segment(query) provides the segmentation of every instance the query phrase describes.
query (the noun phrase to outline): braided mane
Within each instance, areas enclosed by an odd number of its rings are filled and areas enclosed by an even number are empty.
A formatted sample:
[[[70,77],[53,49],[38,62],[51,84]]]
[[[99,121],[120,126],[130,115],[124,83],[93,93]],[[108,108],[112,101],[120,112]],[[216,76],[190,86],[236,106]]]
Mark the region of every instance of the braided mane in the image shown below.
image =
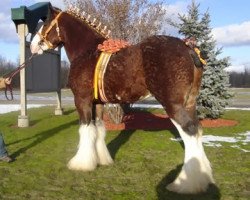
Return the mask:
[[[72,6],[71,4],[68,9],[65,12],[78,19],[85,23],[89,27],[105,38],[108,39],[111,32],[110,30],[107,30],[107,26],[104,26],[102,29],[102,25],[100,21],[98,24],[96,18],[91,19],[91,15],[88,14],[84,12],[80,13],[80,9]]]

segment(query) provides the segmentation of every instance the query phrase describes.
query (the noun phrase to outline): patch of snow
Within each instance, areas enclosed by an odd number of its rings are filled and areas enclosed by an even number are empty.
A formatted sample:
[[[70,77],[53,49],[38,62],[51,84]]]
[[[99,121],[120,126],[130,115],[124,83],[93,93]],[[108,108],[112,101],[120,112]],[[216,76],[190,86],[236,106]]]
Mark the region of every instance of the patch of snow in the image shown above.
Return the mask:
[[[161,108],[162,110],[163,106],[160,104],[153,104],[135,103],[136,104],[132,104],[131,107],[134,108]],[[227,107],[224,109],[229,110],[243,110],[250,111],[250,108],[248,107],[241,107],[243,108],[237,107]]]
[[[247,150],[242,148],[238,145],[233,145],[230,147],[238,149],[244,152],[249,153],[250,151],[250,150]]]
[[[214,136],[216,135],[204,135],[202,138],[203,143],[205,146],[214,147],[220,147],[223,145],[220,143],[240,143],[240,145],[248,145],[248,144],[250,141],[250,131],[246,131],[248,132],[237,134],[237,136],[236,137]],[[250,150],[247,150],[242,148],[238,145],[231,145],[232,148],[235,148],[240,150],[244,152],[250,152]],[[171,141],[176,141],[178,142],[183,140],[180,138],[170,138]]]
[[[207,144],[205,143],[218,142],[222,142],[235,143],[239,141],[240,140],[238,140],[234,137],[226,137],[220,136],[208,135],[204,135],[202,138],[203,143]]]
[[[171,141],[175,141],[179,142],[183,140],[179,137],[180,138],[170,138]]]
[[[132,104],[131,107],[134,108],[161,108],[162,110],[163,106],[160,104],[150,104],[138,103],[134,103],[136,104]],[[227,107],[224,109],[229,110],[243,110],[250,111],[250,108],[246,107],[241,108],[237,107]]]
[[[209,142],[205,144],[205,146],[214,147],[219,147],[223,146],[219,143],[215,143]]]
[[[132,104],[131,107],[134,108],[162,108],[164,107],[160,104],[149,104],[135,103],[136,104]]]
[[[56,95],[48,96],[41,96],[31,95],[27,95],[27,100],[30,101],[56,101],[57,98]],[[19,101],[20,99],[20,95],[18,94],[14,94],[13,97],[13,99]],[[72,97],[63,97],[62,95],[62,99],[65,100],[72,100],[73,102],[74,98]],[[0,100],[6,100],[6,99],[5,95],[1,94],[0,95]]]
[[[244,143],[246,143],[250,142],[250,131],[247,131],[249,132],[238,134],[246,137],[246,139],[241,141]]]
[[[10,105],[0,105],[0,114],[8,113],[9,112],[16,111],[20,110],[20,104],[14,104]],[[28,104],[27,107],[27,109],[32,108],[42,107],[44,106],[48,106],[50,105],[40,104]]]

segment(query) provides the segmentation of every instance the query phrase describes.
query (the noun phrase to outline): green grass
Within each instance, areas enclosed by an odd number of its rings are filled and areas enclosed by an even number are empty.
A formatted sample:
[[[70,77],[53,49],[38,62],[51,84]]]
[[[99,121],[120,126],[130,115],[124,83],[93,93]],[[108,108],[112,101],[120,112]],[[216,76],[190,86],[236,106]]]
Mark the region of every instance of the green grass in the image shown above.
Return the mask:
[[[66,166],[69,159],[75,154],[78,141],[78,118],[74,109],[67,108],[64,116],[53,116],[54,108],[47,107],[28,110],[32,125],[28,128],[16,128],[18,112],[0,115],[0,125],[9,153],[17,160],[12,163],[0,163],[0,199],[63,200],[76,200],[80,199],[89,200],[103,199],[112,200],[132,200],[136,199],[149,200],[159,199],[174,200],[246,200],[250,198],[250,171],[249,154],[233,148],[226,144],[219,148],[211,147],[204,147],[213,166],[216,186],[211,186],[207,193],[198,195],[180,195],[166,191],[165,186],[173,180],[180,170],[183,160],[183,149],[180,143],[171,141],[170,138],[176,136],[176,130],[148,131],[139,130],[133,131],[109,131],[107,135],[107,145],[115,162],[112,166],[104,167],[98,167],[95,171],[86,173],[68,170]],[[227,111],[223,118],[230,119],[235,119],[239,121],[239,125],[233,127],[213,128],[205,129],[205,134],[214,134],[224,136],[234,136],[238,133],[250,130],[250,111]]]

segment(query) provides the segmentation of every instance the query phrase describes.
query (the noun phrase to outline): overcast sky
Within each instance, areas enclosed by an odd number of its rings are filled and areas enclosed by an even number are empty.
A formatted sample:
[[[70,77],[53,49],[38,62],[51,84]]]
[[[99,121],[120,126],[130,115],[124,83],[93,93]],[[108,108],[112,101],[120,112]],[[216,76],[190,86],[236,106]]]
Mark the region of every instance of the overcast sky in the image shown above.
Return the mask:
[[[231,68],[240,70],[245,66],[250,66],[250,10],[250,0],[197,0],[200,4],[200,10],[202,14],[208,9],[211,16],[211,26],[213,29],[212,33],[217,42],[218,47],[223,47],[222,57],[230,56]],[[41,1],[35,0],[0,0],[0,55],[9,60],[16,61],[19,53],[18,40],[14,24],[11,20],[11,13],[10,9],[19,7],[23,5],[28,6]],[[177,18],[177,13],[185,13],[187,9],[187,5],[191,4],[191,0],[165,0],[168,4],[168,14],[173,18]],[[64,8],[62,0],[49,0],[53,5],[63,9]]]

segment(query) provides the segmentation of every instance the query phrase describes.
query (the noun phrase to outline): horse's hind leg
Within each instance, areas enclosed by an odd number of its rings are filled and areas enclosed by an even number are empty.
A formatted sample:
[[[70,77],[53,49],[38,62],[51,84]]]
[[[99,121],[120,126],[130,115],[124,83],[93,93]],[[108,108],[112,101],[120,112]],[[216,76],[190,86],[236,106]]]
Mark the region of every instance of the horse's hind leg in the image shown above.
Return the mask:
[[[104,105],[102,104],[96,104],[96,109],[95,113],[96,113],[95,119],[95,123],[97,130],[97,134],[96,147],[98,158],[98,163],[101,165],[108,165],[113,163],[113,161],[112,159],[105,143],[106,131],[105,126],[103,121],[103,117]]]
[[[175,106],[175,110],[173,115],[171,116],[171,120],[179,132],[179,133],[183,140],[185,148],[185,153],[184,164],[180,173],[173,183],[167,186],[168,190],[180,193],[197,193],[206,191],[209,184],[214,182],[212,175],[212,171],[210,165],[210,163],[207,158],[202,145],[202,129],[196,116],[195,106],[189,107],[189,108],[182,106]]]

